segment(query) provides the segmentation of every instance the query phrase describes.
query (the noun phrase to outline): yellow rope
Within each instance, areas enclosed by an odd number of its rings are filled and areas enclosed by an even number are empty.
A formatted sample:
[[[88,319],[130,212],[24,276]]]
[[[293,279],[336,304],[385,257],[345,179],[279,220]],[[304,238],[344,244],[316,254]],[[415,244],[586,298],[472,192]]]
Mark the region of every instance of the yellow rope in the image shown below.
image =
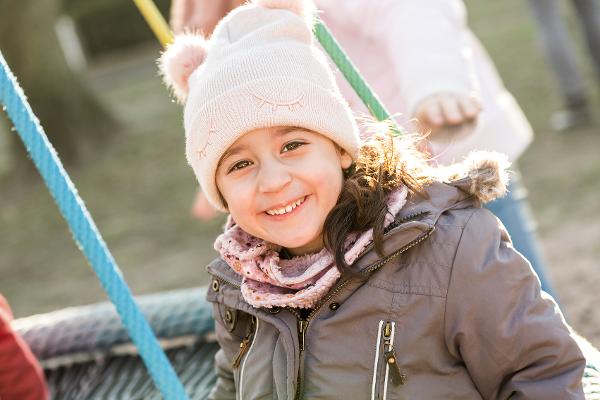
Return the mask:
[[[164,48],[173,41],[173,35],[170,30],[168,25],[160,12],[155,5],[152,0],[133,0],[136,5]]]

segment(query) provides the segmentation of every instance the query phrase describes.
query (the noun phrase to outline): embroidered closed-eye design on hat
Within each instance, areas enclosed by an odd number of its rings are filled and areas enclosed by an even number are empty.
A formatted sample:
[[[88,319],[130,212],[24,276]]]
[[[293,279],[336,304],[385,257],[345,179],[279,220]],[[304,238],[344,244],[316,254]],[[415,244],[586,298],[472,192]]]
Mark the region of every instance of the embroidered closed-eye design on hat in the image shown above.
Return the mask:
[[[261,109],[265,104],[270,106],[271,111],[275,112],[281,107],[286,108],[290,111],[294,111],[303,106],[304,94],[299,95],[294,99],[290,101],[283,101],[271,100],[263,96],[254,93],[250,93],[251,96],[258,100],[257,108]]]

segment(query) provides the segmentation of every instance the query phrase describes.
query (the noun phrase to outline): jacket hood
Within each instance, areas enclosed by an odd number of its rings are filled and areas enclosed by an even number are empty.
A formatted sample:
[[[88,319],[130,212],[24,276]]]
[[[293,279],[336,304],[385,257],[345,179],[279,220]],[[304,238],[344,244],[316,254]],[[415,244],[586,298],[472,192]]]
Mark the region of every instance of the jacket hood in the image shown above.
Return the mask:
[[[441,168],[443,180],[460,189],[465,192],[474,196],[482,203],[487,203],[503,196],[506,194],[509,177],[508,167],[510,163],[505,155],[497,152],[477,151],[469,154],[463,162],[447,167]]]

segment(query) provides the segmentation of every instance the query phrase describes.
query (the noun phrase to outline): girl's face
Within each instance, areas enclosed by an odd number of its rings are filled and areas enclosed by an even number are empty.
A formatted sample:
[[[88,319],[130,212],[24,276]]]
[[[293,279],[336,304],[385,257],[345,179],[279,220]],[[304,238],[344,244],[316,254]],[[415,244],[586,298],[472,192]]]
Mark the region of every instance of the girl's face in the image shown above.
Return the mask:
[[[351,156],[329,139],[317,133],[300,128],[290,127],[272,127],[253,130],[239,138],[224,154],[217,169],[216,182],[234,220],[246,232],[261,239],[282,246],[294,255],[298,255],[319,251],[323,246],[322,234],[325,218],[335,205],[341,190],[343,179],[343,170],[351,166]]]

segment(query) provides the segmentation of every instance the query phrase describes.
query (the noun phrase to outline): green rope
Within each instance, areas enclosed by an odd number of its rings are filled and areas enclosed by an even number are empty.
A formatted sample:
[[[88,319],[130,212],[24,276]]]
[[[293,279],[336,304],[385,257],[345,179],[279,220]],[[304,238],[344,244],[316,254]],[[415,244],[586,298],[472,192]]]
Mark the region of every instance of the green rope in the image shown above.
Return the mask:
[[[321,19],[317,17],[314,28],[314,33],[320,43],[354,90],[363,102],[371,114],[379,121],[388,121],[394,134],[399,136],[402,132],[377,96],[371,89],[334,37]]]

